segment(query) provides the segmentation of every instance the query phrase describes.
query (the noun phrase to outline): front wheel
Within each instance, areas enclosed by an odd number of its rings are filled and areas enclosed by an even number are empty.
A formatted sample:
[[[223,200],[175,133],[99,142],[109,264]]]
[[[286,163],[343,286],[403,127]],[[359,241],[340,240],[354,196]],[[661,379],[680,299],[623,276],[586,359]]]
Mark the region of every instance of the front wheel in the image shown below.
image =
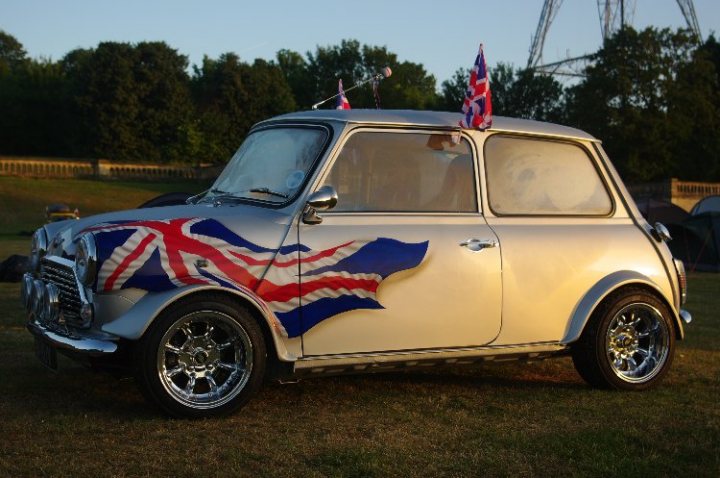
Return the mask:
[[[673,359],[675,340],[675,332],[670,313],[666,305],[653,296],[643,291],[631,289],[617,293],[605,300],[592,316],[581,337],[573,346],[572,353],[573,362],[578,372],[587,382],[596,387],[629,390],[641,390],[649,388],[659,382],[669,369]]]
[[[214,297],[201,297],[172,306],[159,317],[138,344],[136,352],[136,377],[143,393],[172,416],[192,418],[208,417],[229,413],[245,404],[261,385],[265,369],[266,351],[262,332],[254,318],[246,309],[222,296]]]

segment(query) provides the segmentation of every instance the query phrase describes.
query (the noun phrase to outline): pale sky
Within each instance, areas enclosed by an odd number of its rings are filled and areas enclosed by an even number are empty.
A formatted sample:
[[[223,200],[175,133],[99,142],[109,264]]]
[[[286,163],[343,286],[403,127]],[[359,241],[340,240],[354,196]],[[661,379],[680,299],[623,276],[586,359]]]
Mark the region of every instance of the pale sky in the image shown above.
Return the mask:
[[[299,1],[183,0],[0,0],[0,29],[18,38],[31,57],[59,59],[74,48],[93,48],[101,41],[139,42],[144,41],[164,41],[189,58],[191,64],[199,64],[205,54],[214,58],[225,52],[235,52],[248,63],[257,58],[273,59],[277,50],[285,48],[301,52],[314,51],[317,45],[337,45],[343,39],[356,39],[365,44],[386,47],[404,60],[420,63],[441,82],[451,77],[456,68],[472,66],[479,42],[484,42],[488,66],[503,62],[525,67],[532,36],[536,28],[543,2],[539,0],[473,1],[386,0],[338,1],[314,0]],[[545,63],[596,51],[602,42],[596,0],[565,0],[548,34],[544,51]],[[676,2],[672,0],[636,0],[633,23],[637,29],[650,25],[675,28],[686,25]],[[713,32],[720,32],[720,0],[694,0],[695,7],[703,37]]]

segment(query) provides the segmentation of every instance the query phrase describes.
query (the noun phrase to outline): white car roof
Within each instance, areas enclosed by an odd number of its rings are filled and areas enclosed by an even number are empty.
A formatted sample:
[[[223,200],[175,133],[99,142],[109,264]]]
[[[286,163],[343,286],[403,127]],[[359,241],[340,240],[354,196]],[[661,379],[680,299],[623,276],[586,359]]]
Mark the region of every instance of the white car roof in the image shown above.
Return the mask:
[[[405,125],[433,127],[443,129],[460,129],[458,123],[462,116],[460,112],[453,113],[449,112],[410,110],[386,110],[364,109],[338,110],[324,109],[290,113],[271,118],[261,123],[292,120],[335,121],[350,123],[354,123],[401,126]],[[591,141],[600,140],[581,130],[551,123],[498,116],[493,116],[493,125],[489,131],[520,133],[527,133],[551,136],[567,137]]]

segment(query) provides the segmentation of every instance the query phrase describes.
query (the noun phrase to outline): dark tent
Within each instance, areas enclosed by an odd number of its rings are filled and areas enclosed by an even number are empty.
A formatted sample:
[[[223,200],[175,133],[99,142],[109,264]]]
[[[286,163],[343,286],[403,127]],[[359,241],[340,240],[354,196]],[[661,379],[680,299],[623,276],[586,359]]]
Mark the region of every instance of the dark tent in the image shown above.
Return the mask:
[[[708,212],[689,217],[679,226],[673,226],[670,230],[673,240],[669,242],[669,246],[674,256],[682,260],[689,272],[700,271],[707,271],[720,272],[720,212]]]
[[[674,224],[681,224],[686,218],[690,216],[685,210],[674,204],[664,201],[646,198],[635,201],[639,210],[648,223],[652,225],[659,221],[666,226]]]
[[[720,196],[716,195],[705,197],[694,206],[691,212],[692,216],[706,212],[720,212]]]

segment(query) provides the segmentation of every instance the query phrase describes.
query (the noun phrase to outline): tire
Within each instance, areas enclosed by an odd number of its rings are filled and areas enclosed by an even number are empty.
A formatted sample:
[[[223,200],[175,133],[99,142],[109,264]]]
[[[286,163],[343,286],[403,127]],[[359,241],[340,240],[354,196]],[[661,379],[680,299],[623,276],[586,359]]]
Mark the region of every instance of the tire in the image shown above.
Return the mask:
[[[233,412],[248,402],[261,386],[265,374],[266,348],[260,325],[246,308],[222,295],[202,295],[171,306],[159,316],[138,343],[135,352],[135,374],[141,390],[146,397],[172,416],[186,418],[199,418],[223,415]]]
[[[576,369],[583,379],[594,387],[630,391],[650,389],[659,382],[669,370],[673,359],[675,344],[675,330],[668,307],[653,295],[638,289],[626,289],[616,293],[605,299],[591,317],[579,340],[572,347],[572,358]]]

